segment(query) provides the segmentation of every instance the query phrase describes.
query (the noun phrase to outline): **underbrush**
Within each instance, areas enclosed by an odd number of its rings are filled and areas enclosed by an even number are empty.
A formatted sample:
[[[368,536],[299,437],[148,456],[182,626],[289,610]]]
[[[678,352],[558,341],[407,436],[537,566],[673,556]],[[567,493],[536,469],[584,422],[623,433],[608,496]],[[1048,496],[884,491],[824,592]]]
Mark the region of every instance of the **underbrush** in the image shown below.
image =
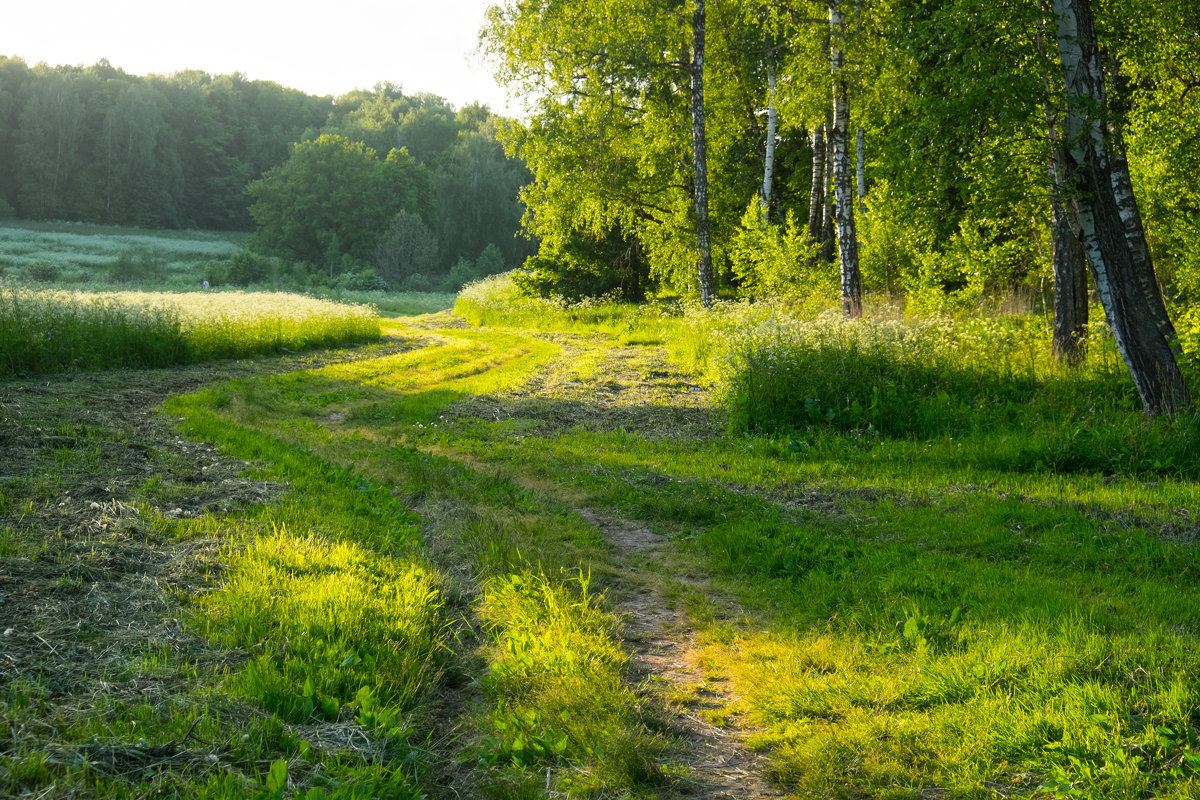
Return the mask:
[[[1031,316],[898,318],[894,309],[876,308],[861,320],[847,320],[835,311],[806,317],[781,302],[719,302],[707,310],[693,303],[642,306],[594,301],[573,304],[523,297],[504,275],[465,288],[454,309],[474,325],[514,325],[607,333],[625,344],[665,344],[676,362],[711,387],[733,434],[783,436],[800,448],[843,435],[868,443],[890,440],[918,441],[942,450],[956,462],[968,461],[982,468],[1119,474],[1200,476],[1200,414],[1185,412],[1166,419],[1147,419],[1102,315],[1094,308],[1085,344],[1087,358],[1079,367],[1067,368],[1051,358],[1050,333],[1044,318]],[[1190,370],[1195,356],[1187,340],[1183,364]]]
[[[514,327],[542,330],[597,332],[616,336],[626,343],[660,344],[682,317],[683,306],[673,301],[638,305],[607,299],[586,299],[576,302],[530,297],[522,293],[511,280],[511,273],[502,273],[467,285],[460,291],[454,304],[454,313],[472,325]]]
[[[42,291],[0,288],[0,378],[17,375],[119,367],[158,367],[221,358],[373,340],[380,336],[374,308],[345,305],[287,294],[247,293],[175,293]]]

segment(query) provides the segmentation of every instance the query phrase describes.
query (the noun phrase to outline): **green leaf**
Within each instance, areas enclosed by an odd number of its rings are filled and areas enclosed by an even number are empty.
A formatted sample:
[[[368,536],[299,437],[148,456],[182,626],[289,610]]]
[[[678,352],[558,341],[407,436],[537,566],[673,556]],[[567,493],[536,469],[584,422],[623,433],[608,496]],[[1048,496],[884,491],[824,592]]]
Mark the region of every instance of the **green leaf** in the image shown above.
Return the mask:
[[[280,794],[287,788],[288,778],[288,766],[286,761],[282,759],[278,759],[271,764],[266,781],[266,786],[269,791]]]

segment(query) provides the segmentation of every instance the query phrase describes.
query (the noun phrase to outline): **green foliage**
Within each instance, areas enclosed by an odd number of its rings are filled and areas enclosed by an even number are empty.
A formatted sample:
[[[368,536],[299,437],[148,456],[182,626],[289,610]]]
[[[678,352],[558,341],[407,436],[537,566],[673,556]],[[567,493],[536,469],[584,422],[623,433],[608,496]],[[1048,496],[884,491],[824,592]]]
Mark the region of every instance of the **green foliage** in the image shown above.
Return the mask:
[[[125,283],[135,282],[144,283],[161,283],[166,274],[166,266],[163,254],[148,250],[126,251],[120,255],[108,266],[108,276],[111,281]]]
[[[835,274],[824,265],[813,265],[817,245],[808,242],[807,232],[799,229],[793,214],[789,211],[782,226],[767,222],[761,198],[757,196],[748,207],[729,247],[733,273],[738,282],[741,295],[749,297],[777,297],[791,299],[812,299],[819,306],[829,306],[838,289]]]
[[[58,266],[48,261],[41,260],[30,264],[26,269],[26,276],[29,280],[40,283],[51,283],[57,281],[61,275],[61,271]]]
[[[452,267],[448,276],[445,287],[447,291],[456,292],[460,291],[465,285],[481,277],[477,271],[475,265],[470,261],[464,258],[460,258],[456,264]]]
[[[242,287],[266,283],[272,279],[278,272],[278,264],[277,260],[249,250],[241,250],[230,258],[221,282]],[[220,285],[215,282],[210,282],[214,285]]]
[[[380,276],[390,283],[403,287],[408,279],[415,274],[427,276],[436,272],[439,264],[438,243],[433,231],[415,214],[399,212],[389,223],[378,239],[374,252],[374,263]]]
[[[529,258],[523,267],[512,274],[513,285],[531,297],[560,298],[573,302],[588,298],[608,297],[623,301],[639,301],[644,299],[651,283],[649,265],[644,258],[638,242],[611,230],[598,240],[585,235],[573,235],[559,250],[544,245],[537,255]]]
[[[257,224],[256,246],[266,252],[312,263],[325,263],[328,249],[336,237],[339,251],[367,261],[373,255],[376,242],[397,213],[417,209],[418,196],[411,174],[416,165],[402,159],[379,160],[367,146],[335,135],[326,135],[297,144],[286,163],[269,171],[246,189],[255,198],[250,210]]]

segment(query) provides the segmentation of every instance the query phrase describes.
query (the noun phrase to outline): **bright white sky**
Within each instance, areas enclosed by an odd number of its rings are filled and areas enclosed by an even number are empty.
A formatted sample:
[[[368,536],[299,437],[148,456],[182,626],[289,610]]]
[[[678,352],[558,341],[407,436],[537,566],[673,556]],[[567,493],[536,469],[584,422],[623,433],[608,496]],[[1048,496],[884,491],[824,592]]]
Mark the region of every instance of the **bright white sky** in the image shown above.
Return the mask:
[[[167,74],[193,68],[214,74],[240,72],[253,80],[267,80],[318,95],[340,95],[357,88],[370,88],[382,80],[400,84],[407,93],[432,92],[460,107],[474,101],[486,103],[499,113],[512,113],[505,91],[496,84],[483,57],[475,52],[485,10],[494,0],[327,0],[305,3],[285,3],[274,0],[211,0],[191,3],[161,0],[0,0],[0,55],[20,57],[30,64],[92,65],[103,58],[132,75]]]

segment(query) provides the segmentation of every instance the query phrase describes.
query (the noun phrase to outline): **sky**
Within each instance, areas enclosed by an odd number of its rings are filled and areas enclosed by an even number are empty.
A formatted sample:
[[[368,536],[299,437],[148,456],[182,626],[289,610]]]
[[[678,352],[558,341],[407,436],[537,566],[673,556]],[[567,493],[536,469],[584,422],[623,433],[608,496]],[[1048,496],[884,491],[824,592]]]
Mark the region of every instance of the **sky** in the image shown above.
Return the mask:
[[[28,64],[91,65],[102,59],[132,75],[167,74],[192,68],[219,75],[241,71],[250,80],[267,80],[318,95],[340,95],[358,88],[368,89],[383,80],[398,84],[408,93],[429,92],[440,95],[458,107],[477,101],[489,104],[495,112],[514,114],[517,106],[496,83],[483,56],[475,52],[485,9],[496,0],[325,0],[315,3],[285,3],[272,0],[210,0],[197,3],[151,0],[0,0],[0,55],[23,58]]]

